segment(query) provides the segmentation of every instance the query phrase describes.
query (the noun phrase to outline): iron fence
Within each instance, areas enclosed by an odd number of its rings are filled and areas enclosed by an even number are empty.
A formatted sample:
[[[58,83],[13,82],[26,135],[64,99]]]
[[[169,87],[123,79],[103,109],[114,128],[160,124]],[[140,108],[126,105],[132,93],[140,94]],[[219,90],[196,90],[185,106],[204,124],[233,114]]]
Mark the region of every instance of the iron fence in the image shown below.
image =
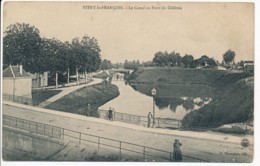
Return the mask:
[[[63,110],[59,110],[59,105],[55,106],[55,102],[46,101],[42,102],[39,105],[35,104],[40,102],[36,101],[32,101],[34,100],[31,98],[3,93],[3,100],[14,102],[27,105],[36,106],[41,108],[45,107],[48,109],[51,104],[53,104],[52,105],[51,109],[54,110],[58,111],[62,111]],[[122,122],[127,123],[144,126],[148,127],[148,119],[146,116],[142,116],[117,112],[114,112],[113,119],[114,121],[118,121]],[[177,129],[182,127],[181,122],[180,120],[169,118],[155,118],[155,127],[160,128],[166,128]],[[103,110],[99,109],[95,114],[92,110],[92,112],[87,114],[83,112],[71,112],[81,115],[94,117],[108,120],[108,110]],[[67,110],[74,110],[79,107],[79,105],[75,106],[68,106]],[[86,104],[80,106],[85,106],[87,109],[88,105]],[[151,122],[150,127],[152,124],[152,120]]]
[[[13,127],[30,132],[30,133],[34,133],[50,137],[61,140],[63,137],[63,130],[62,128],[50,125],[37,122],[23,119],[11,116],[3,115],[3,125],[7,125],[8,126]]]
[[[144,116],[140,116],[131,114],[122,113],[118,112],[114,112],[113,115],[113,121],[119,121],[123,122],[128,123],[145,126],[147,127],[149,122],[150,122],[150,126],[152,126],[152,120],[150,121],[148,121],[148,117]],[[181,121],[176,119],[166,118],[155,118],[155,127],[160,128],[181,128]],[[108,111],[99,109],[98,111],[99,117],[100,118],[109,120],[108,115]]]
[[[119,156],[123,156],[130,152],[136,154],[140,158],[145,161],[147,159],[156,159],[160,161],[173,161],[172,159],[173,155],[172,152],[167,151],[146,146],[136,144],[132,143],[104,137],[89,134],[64,128],[54,126],[33,121],[23,119],[7,115],[3,115],[3,124],[8,126],[13,127],[38,134],[58,139],[63,140],[63,141],[67,139],[71,140],[79,145],[91,143],[97,146],[97,149],[108,147],[116,150]],[[184,160],[199,162],[207,162],[209,161],[194,157],[183,155]]]

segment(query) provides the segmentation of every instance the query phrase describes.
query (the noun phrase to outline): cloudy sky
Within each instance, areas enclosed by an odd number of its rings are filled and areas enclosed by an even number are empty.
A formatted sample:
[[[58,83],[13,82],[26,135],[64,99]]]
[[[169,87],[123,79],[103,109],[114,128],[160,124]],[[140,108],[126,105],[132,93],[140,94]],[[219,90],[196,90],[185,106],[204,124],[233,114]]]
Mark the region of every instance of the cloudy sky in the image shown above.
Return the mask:
[[[130,60],[137,59],[144,61],[152,60],[154,54],[158,51],[178,52],[182,55],[186,54],[192,54],[196,59],[204,54],[221,61],[224,52],[232,48],[236,53],[236,61],[243,60],[250,60],[254,59],[254,7],[252,3],[167,3],[131,3],[106,3],[86,3],[82,2],[78,3],[70,2],[63,3],[45,2],[7,2],[4,6],[4,15],[3,26],[4,30],[11,24],[18,22],[28,23],[37,27],[40,31],[41,37],[56,38],[62,41],[70,41],[75,37],[80,37],[85,34],[97,38],[102,51],[101,54],[102,58],[110,59],[113,62],[122,62],[126,59]],[[123,6],[123,10],[99,9],[83,9],[84,5],[92,5],[101,7],[105,5]],[[165,7],[166,9],[144,10],[136,9],[132,10],[128,9],[129,6],[134,7]],[[167,9],[170,5],[181,9]]]

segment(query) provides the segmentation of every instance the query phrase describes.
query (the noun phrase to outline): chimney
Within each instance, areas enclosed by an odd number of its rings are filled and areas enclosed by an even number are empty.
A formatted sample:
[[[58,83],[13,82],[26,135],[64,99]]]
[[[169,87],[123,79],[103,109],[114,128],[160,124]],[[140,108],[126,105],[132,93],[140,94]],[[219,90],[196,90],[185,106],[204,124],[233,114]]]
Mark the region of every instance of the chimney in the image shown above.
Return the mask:
[[[22,76],[23,73],[23,66],[21,64],[19,67],[19,71]]]

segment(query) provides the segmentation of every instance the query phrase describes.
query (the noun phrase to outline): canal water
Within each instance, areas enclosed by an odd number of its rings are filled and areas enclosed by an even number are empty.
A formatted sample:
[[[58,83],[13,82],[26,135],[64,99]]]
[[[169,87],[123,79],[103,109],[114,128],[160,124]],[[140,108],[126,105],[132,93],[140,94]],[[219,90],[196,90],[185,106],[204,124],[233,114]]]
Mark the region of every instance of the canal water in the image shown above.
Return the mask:
[[[116,98],[99,107],[99,109],[108,110],[110,106],[117,112],[130,114],[142,116],[147,116],[149,112],[153,113],[153,99],[155,102],[155,116],[159,118],[169,118],[181,120],[189,111],[198,109],[209,103],[212,99],[214,94],[212,88],[207,85],[187,85],[183,84],[175,85],[126,85],[124,81],[112,81],[112,84],[116,85],[119,89],[120,95]],[[155,87],[157,91],[155,97],[151,96],[151,90]]]

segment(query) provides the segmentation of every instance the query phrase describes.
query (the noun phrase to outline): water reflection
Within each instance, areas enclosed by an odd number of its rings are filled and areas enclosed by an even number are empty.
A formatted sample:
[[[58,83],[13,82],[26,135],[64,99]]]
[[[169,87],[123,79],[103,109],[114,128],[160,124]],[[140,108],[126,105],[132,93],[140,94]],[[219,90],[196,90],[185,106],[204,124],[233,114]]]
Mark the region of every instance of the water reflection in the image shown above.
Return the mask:
[[[99,108],[103,109],[107,109],[110,107],[115,108],[115,111],[131,114],[139,115],[143,116],[147,116],[148,112],[152,112],[153,101],[153,97],[151,93],[152,88],[155,87],[157,91],[156,95],[154,97],[156,108],[156,117],[165,118],[169,118],[182,119],[189,111],[197,109],[202,107],[210,102],[213,97],[214,93],[210,86],[206,85],[159,85],[155,86],[151,85],[128,85],[121,81],[112,81],[112,83],[118,86],[120,93],[118,97],[110,101],[104,105]]]
[[[181,106],[187,111],[200,108],[209,103],[214,94],[214,90],[208,85],[195,85],[178,84],[174,85],[132,85],[133,89],[142,93],[146,95],[151,96],[151,92],[150,92],[153,87],[155,87],[157,91],[157,93],[155,97],[155,103],[158,108],[161,109],[169,108],[171,111],[176,112],[177,107]]]
[[[176,112],[177,107],[182,106],[185,110],[186,111],[190,111],[194,109],[197,109],[202,107],[206,104],[208,104],[211,100],[211,98],[205,98],[195,97],[197,98],[191,97],[182,97],[176,98],[178,97],[168,98],[158,98],[154,97],[156,106],[160,109],[164,109],[169,108],[171,111]]]

